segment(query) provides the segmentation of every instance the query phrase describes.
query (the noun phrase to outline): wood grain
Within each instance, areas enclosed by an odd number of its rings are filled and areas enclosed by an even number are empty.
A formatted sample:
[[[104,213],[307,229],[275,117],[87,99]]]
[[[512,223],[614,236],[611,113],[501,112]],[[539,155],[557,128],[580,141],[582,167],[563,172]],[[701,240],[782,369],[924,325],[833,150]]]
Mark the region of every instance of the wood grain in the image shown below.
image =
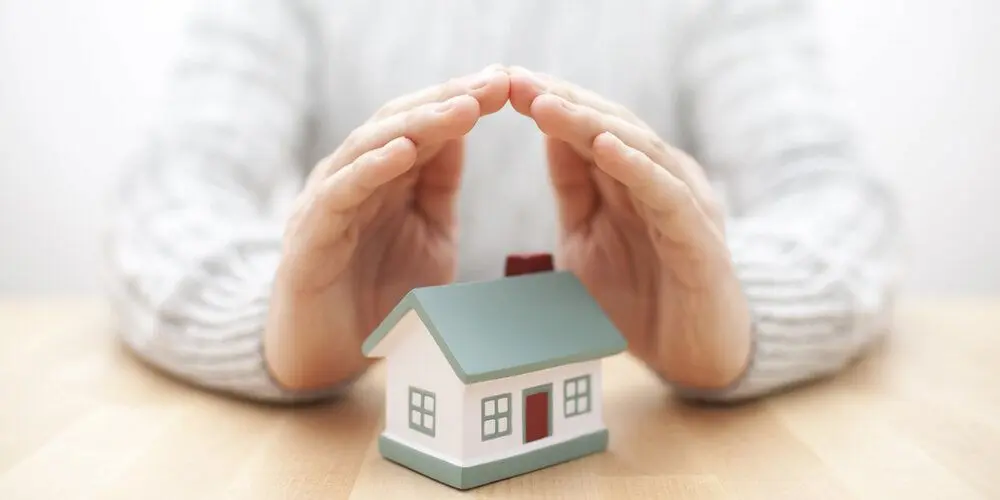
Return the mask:
[[[606,360],[606,420],[612,435],[608,452],[463,493],[438,484],[381,459],[374,444],[382,419],[382,367],[376,367],[343,399],[309,407],[289,408],[262,406],[201,391],[163,376],[138,362],[116,342],[105,307],[97,301],[0,301],[0,499],[289,499],[474,498],[867,499],[1000,499],[1000,300],[911,301],[901,307],[892,340],[839,376],[753,403],[729,407],[684,405],[628,355]]]

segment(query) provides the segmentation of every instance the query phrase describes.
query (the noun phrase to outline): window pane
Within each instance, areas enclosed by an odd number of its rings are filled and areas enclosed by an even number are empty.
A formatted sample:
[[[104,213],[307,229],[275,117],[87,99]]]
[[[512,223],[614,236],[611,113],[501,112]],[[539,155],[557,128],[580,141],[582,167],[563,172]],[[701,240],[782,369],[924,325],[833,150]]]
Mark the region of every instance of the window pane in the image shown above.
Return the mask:
[[[498,422],[498,432],[503,433],[507,431],[508,425],[508,418],[506,417],[501,417]]]
[[[434,417],[430,415],[425,414],[423,417],[423,424],[425,428],[432,430],[434,429]]]
[[[433,413],[435,404],[435,400],[433,396],[425,396],[424,399],[424,409]]]
[[[493,416],[495,413],[495,401],[493,400],[488,400],[485,404],[484,415],[487,416]]]
[[[411,422],[416,425],[421,425],[421,415],[417,410],[413,410],[411,413]]]
[[[575,395],[576,393],[576,384],[573,382],[569,382],[571,383],[566,384],[565,389],[566,387],[566,396],[570,396],[571,397]]]
[[[496,431],[495,426],[496,428],[496,421],[493,419],[489,419],[484,422],[484,435],[488,437],[494,435]]]
[[[588,411],[589,401],[587,396],[581,396],[578,400],[578,409],[580,412],[584,412]]]
[[[575,399],[571,399],[566,401],[565,406],[565,411],[566,415],[571,415],[575,413],[576,411]]]
[[[587,392],[588,390],[588,378],[583,378],[578,381],[578,392],[582,394]]]
[[[505,396],[499,399],[497,403],[498,403],[498,413],[507,413],[509,406],[509,397]]]
[[[421,394],[417,392],[413,391],[411,391],[411,405],[418,408],[421,406]]]

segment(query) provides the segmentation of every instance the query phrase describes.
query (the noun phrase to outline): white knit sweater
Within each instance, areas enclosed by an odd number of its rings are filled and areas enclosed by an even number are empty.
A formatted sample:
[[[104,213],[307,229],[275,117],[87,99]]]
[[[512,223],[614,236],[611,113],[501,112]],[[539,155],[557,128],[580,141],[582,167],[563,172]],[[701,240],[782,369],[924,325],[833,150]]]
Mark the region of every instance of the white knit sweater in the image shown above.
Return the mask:
[[[728,241],[754,315],[755,348],[751,366],[734,386],[708,394],[676,388],[684,396],[722,400],[754,397],[838,371],[876,338],[883,327],[895,278],[897,223],[892,200],[857,157],[853,135],[825,78],[807,0],[506,0],[501,2],[356,0],[218,0],[202,3],[188,26],[185,48],[171,77],[169,105],[115,194],[116,218],[106,240],[112,294],[125,343],[157,367],[207,388],[270,401],[299,401],[329,396],[341,388],[299,394],[283,389],[270,377],[261,355],[261,339],[286,211],[311,166],[388,99],[498,62],[519,65],[568,79],[629,107],[667,139],[697,157],[729,207]],[[508,252],[552,250],[557,228],[540,135],[532,123],[508,109],[484,119],[468,138],[466,171],[460,199],[460,280],[498,277]]]

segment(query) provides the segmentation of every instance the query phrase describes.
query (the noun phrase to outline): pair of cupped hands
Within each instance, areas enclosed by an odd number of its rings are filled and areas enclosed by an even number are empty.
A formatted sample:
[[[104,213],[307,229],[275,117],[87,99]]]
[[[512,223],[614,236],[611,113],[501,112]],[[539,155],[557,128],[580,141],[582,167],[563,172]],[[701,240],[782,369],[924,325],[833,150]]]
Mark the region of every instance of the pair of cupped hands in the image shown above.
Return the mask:
[[[457,263],[456,204],[463,164],[463,138],[483,116],[500,111],[509,102],[515,111],[534,121],[545,138],[549,172],[559,216],[560,236],[555,255],[557,268],[573,271],[628,340],[629,351],[664,379],[690,387],[710,389],[726,385],[743,371],[750,347],[750,315],[726,245],[723,212],[698,162],[660,139],[649,126],[624,107],[566,81],[522,68],[495,66],[391,100],[312,170],[285,229],[282,258],[276,275],[264,340],[265,361],[274,378],[289,389],[306,390],[336,385],[354,378],[368,367],[359,345],[411,288],[453,282]]]

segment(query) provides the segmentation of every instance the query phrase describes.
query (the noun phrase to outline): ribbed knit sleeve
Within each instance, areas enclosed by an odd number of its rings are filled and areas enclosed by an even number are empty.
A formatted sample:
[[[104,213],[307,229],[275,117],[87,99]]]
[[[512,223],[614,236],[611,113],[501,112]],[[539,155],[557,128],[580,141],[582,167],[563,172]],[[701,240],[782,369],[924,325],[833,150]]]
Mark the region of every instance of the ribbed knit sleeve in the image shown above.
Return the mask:
[[[272,208],[286,191],[294,193],[301,181],[303,143],[306,138],[314,44],[309,8],[302,2],[283,0],[236,0],[199,3],[188,26],[178,63],[171,76],[163,114],[135,162],[130,164],[114,196],[114,222],[105,240],[110,281],[120,334],[127,345],[156,367],[201,386],[250,398],[271,401],[300,401],[325,396],[331,391],[296,393],[282,389],[269,374],[262,353],[262,333],[268,309],[270,288],[279,258],[283,220]]]
[[[898,221],[892,196],[859,158],[850,125],[824,74],[820,51],[807,0],[717,0],[703,10],[683,54],[683,99],[696,156],[720,179],[733,213],[726,230],[736,269],[752,311],[753,350],[748,369],[732,387],[712,392],[677,389],[685,397],[713,400],[738,400],[755,397],[838,372],[876,340],[885,327],[896,275]]]

